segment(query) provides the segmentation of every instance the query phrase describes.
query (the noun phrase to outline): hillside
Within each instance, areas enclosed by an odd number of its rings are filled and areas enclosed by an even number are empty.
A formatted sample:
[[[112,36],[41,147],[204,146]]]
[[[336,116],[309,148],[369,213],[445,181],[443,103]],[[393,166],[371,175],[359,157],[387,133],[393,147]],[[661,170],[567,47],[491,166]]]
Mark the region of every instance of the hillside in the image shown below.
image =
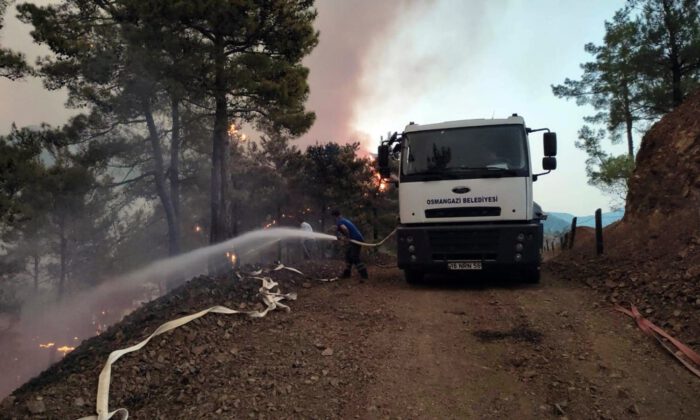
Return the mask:
[[[687,99],[682,105],[655,124],[643,138],[632,178],[624,218],[604,231],[605,253],[602,257],[595,257],[592,238],[578,240],[575,249],[562,255],[552,264],[554,269],[562,275],[572,279],[577,279],[604,293],[610,302],[626,302],[638,305],[644,314],[659,325],[670,330],[697,348],[700,335],[700,219],[698,211],[700,207],[700,91]]]
[[[544,224],[544,230],[546,234],[552,234],[561,233],[569,230],[571,226],[571,221],[575,216],[569,213],[555,212],[547,212],[548,218]],[[619,211],[607,212],[602,214],[602,223],[604,227],[609,225],[622,219],[624,215],[624,211]],[[586,227],[595,227],[595,215],[588,215],[586,216],[577,216],[577,226]]]

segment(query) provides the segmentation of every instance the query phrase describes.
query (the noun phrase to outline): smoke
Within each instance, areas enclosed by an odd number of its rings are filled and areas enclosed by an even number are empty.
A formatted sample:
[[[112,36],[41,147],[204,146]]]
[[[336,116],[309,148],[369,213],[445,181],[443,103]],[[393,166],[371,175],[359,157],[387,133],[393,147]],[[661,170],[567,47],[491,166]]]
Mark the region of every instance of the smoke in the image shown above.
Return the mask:
[[[426,1],[397,0],[385,1],[367,0],[351,1],[319,0],[316,5],[318,12],[316,26],[320,33],[320,43],[304,63],[310,68],[309,80],[311,92],[307,108],[316,112],[316,122],[309,132],[298,141],[301,146],[332,141],[341,143],[360,142],[366,149],[371,140],[368,134],[357,131],[352,124],[356,111],[356,107],[362,96],[361,86],[363,77],[382,63],[368,61],[372,48],[384,40],[401,24],[402,16],[410,10],[425,5]]]
[[[21,320],[0,331],[0,353],[3,357],[0,361],[0,400],[21,384],[45,369],[60,358],[61,348],[77,347],[81,341],[101,332],[143,303],[159,297],[171,289],[198,275],[207,273],[217,259],[219,268],[232,266],[228,258],[233,253],[245,262],[255,261],[255,254],[281,241],[299,239],[336,240],[335,236],[287,228],[275,228],[254,231],[215,245],[201,248],[176,257],[159,260],[133,272],[108,280],[97,287],[66,298],[59,302],[49,304],[38,299],[23,306]]]

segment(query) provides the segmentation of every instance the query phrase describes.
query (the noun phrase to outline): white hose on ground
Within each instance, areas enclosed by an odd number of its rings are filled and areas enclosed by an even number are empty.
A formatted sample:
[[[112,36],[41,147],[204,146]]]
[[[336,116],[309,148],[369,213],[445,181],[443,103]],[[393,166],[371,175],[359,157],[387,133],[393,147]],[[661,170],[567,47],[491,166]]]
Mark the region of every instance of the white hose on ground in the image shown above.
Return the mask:
[[[255,274],[261,273],[254,273],[249,278],[261,280],[262,285],[259,291],[267,308],[260,311],[243,311],[235,310],[222,306],[215,306],[165,323],[160,326],[149,336],[139,343],[124,349],[113,351],[109,356],[99,376],[96,403],[96,415],[84,417],[78,420],[108,420],[118,413],[123,415],[123,420],[127,420],[129,414],[125,407],[109,412],[109,393],[111,378],[111,367],[118,359],[125,355],[139,350],[145,346],[151,339],[168,331],[175,329],[209,313],[230,314],[241,314],[256,318],[261,318],[267,315],[270,311],[280,308],[289,311],[289,307],[281,302],[285,300],[295,300],[297,297],[296,293],[283,294],[272,290],[279,285],[268,277],[259,277]],[[287,269],[296,273],[303,274],[298,270],[280,265],[273,270]]]

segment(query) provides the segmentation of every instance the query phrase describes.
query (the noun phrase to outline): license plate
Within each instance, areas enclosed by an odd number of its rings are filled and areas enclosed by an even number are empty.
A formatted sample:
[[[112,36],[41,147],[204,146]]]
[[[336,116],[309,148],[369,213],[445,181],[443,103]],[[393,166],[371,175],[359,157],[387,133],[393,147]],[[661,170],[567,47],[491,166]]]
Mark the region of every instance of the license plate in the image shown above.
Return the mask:
[[[451,270],[481,270],[482,268],[482,263],[480,262],[451,262],[453,263],[448,263],[448,269]]]

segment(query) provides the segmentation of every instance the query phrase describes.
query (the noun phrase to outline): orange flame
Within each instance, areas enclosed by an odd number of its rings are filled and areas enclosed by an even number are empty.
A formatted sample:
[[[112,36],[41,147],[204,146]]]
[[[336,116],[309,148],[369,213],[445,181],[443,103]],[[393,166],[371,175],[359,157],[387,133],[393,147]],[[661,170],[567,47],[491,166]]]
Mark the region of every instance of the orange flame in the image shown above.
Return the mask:
[[[75,347],[66,346],[62,346],[62,347],[57,348],[58,351],[63,353],[64,356],[75,349]]]
[[[51,342],[44,344],[40,344],[39,347],[42,348],[47,348],[47,349],[55,346],[55,343]]]

